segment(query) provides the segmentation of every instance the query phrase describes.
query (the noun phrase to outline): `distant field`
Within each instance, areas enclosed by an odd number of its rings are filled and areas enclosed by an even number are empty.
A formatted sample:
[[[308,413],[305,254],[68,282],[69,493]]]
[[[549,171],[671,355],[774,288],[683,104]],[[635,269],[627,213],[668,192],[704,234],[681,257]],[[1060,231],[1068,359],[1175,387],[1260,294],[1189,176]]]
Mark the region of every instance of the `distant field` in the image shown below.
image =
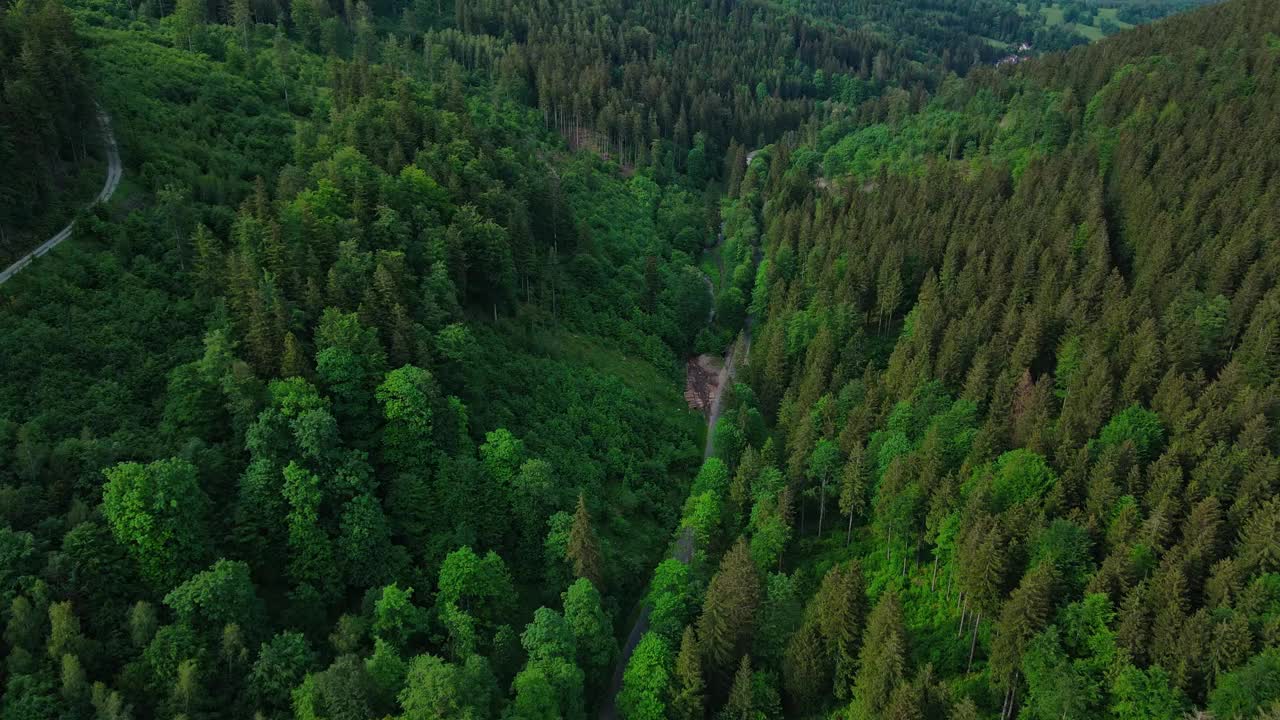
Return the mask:
[[[1046,26],[1053,27],[1064,23],[1064,11],[1059,5],[1053,5],[1048,7],[1042,7],[1040,12],[1045,21]],[[1026,5],[1024,4],[1019,7],[1024,12],[1026,12]]]
[[[1065,11],[1062,5],[1058,3],[1046,4],[1042,3],[1039,12],[1045,27],[1049,28],[1062,26],[1066,29],[1076,33],[1092,41],[1100,40],[1105,34],[1101,22],[1106,21],[1112,23],[1119,29],[1133,28],[1132,24],[1119,20],[1119,7],[1109,7],[1097,8],[1095,14],[1091,16],[1092,23],[1075,22],[1069,23],[1065,21]],[[1018,3],[1018,10],[1025,15],[1029,12],[1027,3]]]

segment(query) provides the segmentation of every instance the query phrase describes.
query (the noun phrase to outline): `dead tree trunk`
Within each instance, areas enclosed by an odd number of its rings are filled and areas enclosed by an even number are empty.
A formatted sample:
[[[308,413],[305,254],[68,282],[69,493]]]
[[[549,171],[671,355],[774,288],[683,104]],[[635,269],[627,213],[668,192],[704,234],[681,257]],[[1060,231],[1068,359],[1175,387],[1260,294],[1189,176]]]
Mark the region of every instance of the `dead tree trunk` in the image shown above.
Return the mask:
[[[980,627],[981,615],[979,611],[975,618],[971,642],[971,646],[968,661],[968,667],[966,672],[971,672],[973,659],[976,646],[976,641],[979,625]]]

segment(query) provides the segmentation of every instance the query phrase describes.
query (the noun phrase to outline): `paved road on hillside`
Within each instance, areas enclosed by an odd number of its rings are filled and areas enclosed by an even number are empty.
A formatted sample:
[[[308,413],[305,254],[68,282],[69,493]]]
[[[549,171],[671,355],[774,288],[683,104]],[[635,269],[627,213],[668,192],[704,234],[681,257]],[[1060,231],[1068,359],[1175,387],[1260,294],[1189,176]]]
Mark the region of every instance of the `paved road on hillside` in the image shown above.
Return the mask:
[[[106,179],[102,188],[92,204],[103,203],[110,199],[117,187],[122,175],[122,167],[114,134],[108,116],[100,108],[98,118],[102,129],[108,156],[108,167]],[[12,277],[65,240],[70,237],[75,224],[74,220],[65,227],[30,253],[21,258],[0,273],[0,286]]]
[[[704,449],[704,460],[712,456],[714,449],[714,427],[721,414],[724,392],[734,376],[738,359],[747,357],[750,351],[752,318],[748,316],[739,340],[728,349],[709,408],[706,441]],[[616,701],[621,688],[624,671],[637,644],[649,628],[650,606],[645,602],[618,657],[613,676],[599,712],[599,720],[618,720]],[[696,540],[690,528],[685,528],[678,539],[673,550],[672,557],[684,563],[689,563],[696,548]],[[714,307],[714,291],[708,278],[708,289],[712,294],[712,303]],[[723,243],[723,227],[717,244]]]

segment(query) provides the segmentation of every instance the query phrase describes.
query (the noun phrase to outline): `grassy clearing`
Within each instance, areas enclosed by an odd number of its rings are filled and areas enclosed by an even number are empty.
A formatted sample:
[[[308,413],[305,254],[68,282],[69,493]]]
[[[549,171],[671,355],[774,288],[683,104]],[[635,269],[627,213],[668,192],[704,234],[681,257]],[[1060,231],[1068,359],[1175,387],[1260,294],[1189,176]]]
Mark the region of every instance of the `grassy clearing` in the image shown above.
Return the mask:
[[[672,383],[672,379],[646,360],[637,356],[629,356],[608,345],[605,339],[588,335],[560,331],[550,333],[545,343],[539,343],[551,358],[583,364],[600,373],[618,378],[654,407],[685,415],[690,434],[700,434],[703,422],[700,414],[688,410],[682,394],[682,388]]]
[[[1118,16],[1118,8],[1114,7],[1098,8],[1090,23],[1066,22],[1064,9],[1058,3],[1049,5],[1042,5],[1039,11],[1044,26],[1048,28],[1063,26],[1063,29],[1076,33],[1092,41],[1101,40],[1105,35],[1101,23],[1105,21],[1112,23],[1121,30],[1133,27],[1133,25],[1120,20]],[[1028,7],[1024,2],[1017,5],[1020,13],[1025,15],[1029,12]]]
[[[1076,33],[1087,38],[1092,42],[1103,38],[1104,34],[1101,28],[1091,25],[1086,25],[1075,23],[1070,26]]]

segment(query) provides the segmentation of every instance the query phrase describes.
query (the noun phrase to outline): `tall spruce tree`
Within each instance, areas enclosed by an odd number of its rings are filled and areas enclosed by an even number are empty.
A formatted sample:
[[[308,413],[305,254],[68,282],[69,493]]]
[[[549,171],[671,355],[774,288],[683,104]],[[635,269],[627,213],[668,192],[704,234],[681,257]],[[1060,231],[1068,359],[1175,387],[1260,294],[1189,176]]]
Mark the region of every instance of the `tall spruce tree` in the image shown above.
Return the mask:
[[[702,720],[705,716],[705,684],[702,672],[701,653],[693,626],[685,627],[676,661],[670,707],[672,716],[678,720]]]
[[[895,690],[907,680],[909,649],[900,600],[894,592],[884,594],[870,614],[862,645],[850,712],[856,717],[878,718],[889,703]]]
[[[580,494],[570,530],[566,553],[566,557],[572,564],[574,575],[588,580],[598,589],[602,587],[601,569],[602,565],[598,539],[593,528],[591,519],[586,507],[584,495]]]
[[[754,627],[755,614],[760,600],[760,581],[757,568],[745,539],[740,537],[723,558],[718,570],[708,587],[702,613],[698,622],[698,638],[708,671],[727,675],[746,646]]]

